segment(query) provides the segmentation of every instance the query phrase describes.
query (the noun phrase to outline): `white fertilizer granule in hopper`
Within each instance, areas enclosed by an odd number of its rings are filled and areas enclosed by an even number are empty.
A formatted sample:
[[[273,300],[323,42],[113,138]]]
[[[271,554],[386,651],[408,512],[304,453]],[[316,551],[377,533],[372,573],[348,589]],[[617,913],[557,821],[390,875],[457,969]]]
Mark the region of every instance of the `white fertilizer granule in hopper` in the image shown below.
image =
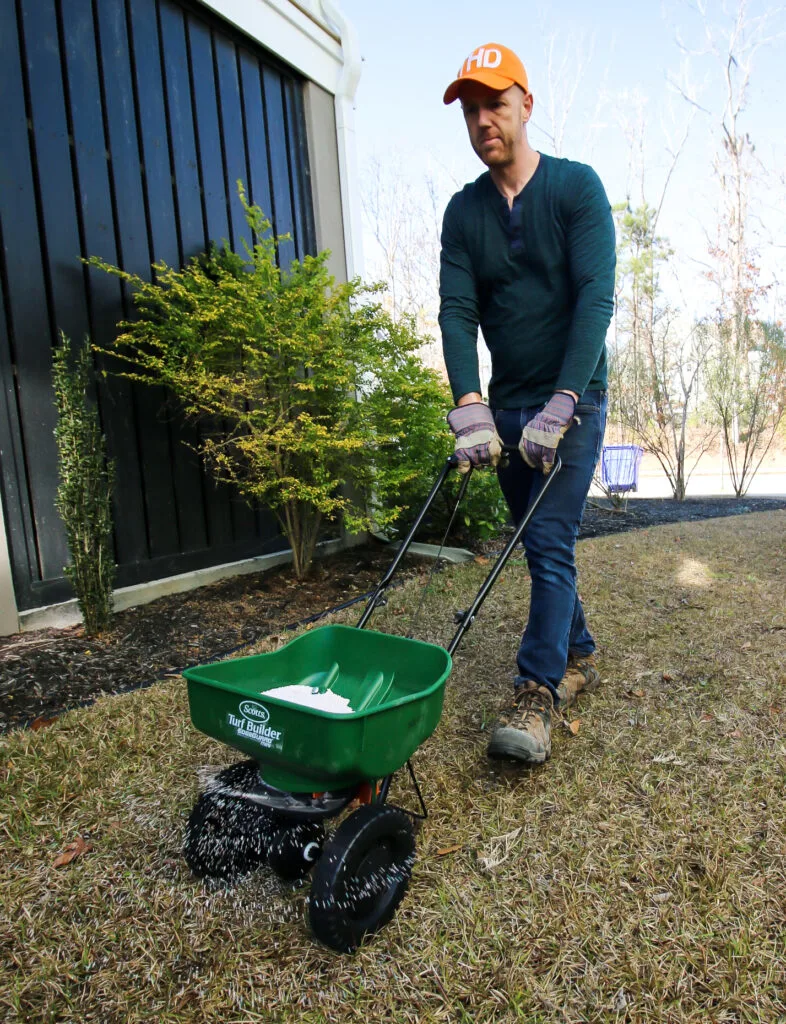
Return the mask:
[[[261,697],[271,696],[290,703],[338,714],[350,714],[353,710],[348,699],[330,691],[322,692],[305,684],[295,684],[271,689],[260,694]]]

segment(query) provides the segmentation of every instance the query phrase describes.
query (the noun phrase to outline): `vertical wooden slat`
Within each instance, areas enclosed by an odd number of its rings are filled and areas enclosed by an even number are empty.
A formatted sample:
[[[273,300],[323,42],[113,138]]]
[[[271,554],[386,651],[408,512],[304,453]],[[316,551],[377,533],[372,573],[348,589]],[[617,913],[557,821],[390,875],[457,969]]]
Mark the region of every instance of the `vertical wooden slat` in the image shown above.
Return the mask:
[[[194,256],[204,251],[208,242],[203,207],[201,173],[197,152],[196,133],[192,103],[188,43],[186,35],[186,16],[179,4],[164,2],[159,5],[159,25],[170,152],[174,177],[174,191],[180,242],[180,265],[185,264]],[[171,438],[173,445],[173,476],[180,534],[180,552],[199,550],[207,545],[210,514],[205,511],[205,493],[209,493],[212,505],[214,489],[209,481],[205,481],[196,451],[199,443],[199,430],[193,423],[184,422],[174,403],[173,408],[174,417],[171,424]],[[222,517],[219,503],[219,519],[228,519],[226,512]]]
[[[10,549],[20,607],[29,606],[32,582],[40,577],[37,544],[29,498],[30,490],[45,476],[57,472],[53,449],[42,452],[41,463],[31,466],[32,481],[25,464],[25,451],[39,430],[51,430],[53,425],[46,399],[46,382],[37,357],[49,348],[50,327],[37,213],[33,166],[31,158],[18,27],[14,4],[0,4],[0,94],[3,104],[3,130],[0,148],[0,228],[2,232],[2,277],[5,294],[5,314],[0,322],[0,365],[8,420],[0,428],[0,450]],[[38,351],[25,344],[27,331],[38,340]],[[39,390],[44,396],[43,405],[38,401]]]
[[[41,218],[39,229],[43,244],[44,267],[48,280],[54,330],[62,330],[75,341],[80,341],[88,329],[83,270],[79,262],[81,252],[71,158],[56,9],[53,0],[22,0],[22,16],[33,139],[35,148]],[[25,426],[26,444],[35,443],[35,458],[27,457],[42,579],[60,576],[69,557],[63,528],[54,507],[57,484],[57,461],[53,430],[56,422],[51,377],[52,332],[34,335],[25,323],[23,344],[19,353],[22,367],[28,363],[30,380],[23,386],[23,406],[33,404],[34,431]]]
[[[233,247],[239,252],[243,252],[243,242],[250,244],[251,236],[237,192],[238,179],[248,188],[248,165],[246,157],[246,145],[237,64],[237,53],[235,43],[216,31],[213,36],[222,130],[222,147],[225,166],[226,194],[228,198]]]
[[[282,91],[285,121],[285,130],[288,141],[287,151],[288,155],[289,189],[291,197],[293,221],[293,235],[296,254],[299,259],[303,256],[305,247],[305,227],[303,222],[302,199],[302,186],[300,162],[299,140],[294,122],[294,112],[292,108],[292,80],[286,77],[282,77]]]
[[[109,154],[104,129],[103,91],[92,6],[80,0],[62,0],[62,22],[74,151],[79,192],[79,206],[85,255],[97,255],[115,266],[120,260],[115,231],[115,219],[110,182]],[[136,560],[146,556],[147,549],[140,469],[136,447],[136,423],[128,383],[113,376],[100,376],[98,386],[103,426],[110,456],[115,460],[116,470],[113,498],[116,556],[121,561]],[[121,283],[103,272],[91,267],[87,272],[90,336],[97,345],[109,345],[114,337],[119,313],[123,309]],[[102,364],[111,371],[118,364],[101,360]],[[105,18],[115,4],[109,0],[104,12]]]
[[[225,240],[231,243],[227,208],[227,192],[221,150],[221,135],[214,68],[212,38],[210,28],[200,19],[188,16],[188,27],[195,120],[197,132],[199,166],[202,180],[202,195],[207,238],[220,245]]]
[[[251,202],[260,208],[272,224],[273,218],[273,205],[267,143],[267,134],[261,66],[257,56],[241,45],[238,50],[247,157],[249,172],[249,195]],[[275,517],[267,510],[255,509],[256,532],[263,537],[275,535],[279,530]]]
[[[241,46],[240,51],[240,69],[249,170],[249,193],[252,202],[263,210],[268,219],[272,220],[273,215],[269,165],[267,147],[267,128],[265,118],[260,65],[257,57]]]
[[[144,170],[145,198],[151,245],[149,262],[163,261],[176,267],[180,260],[176,212],[173,202],[171,169],[161,67],[156,0],[132,0],[129,6],[134,80]],[[166,391],[157,387],[141,387],[137,395],[140,426],[139,442],[143,471],[149,556],[154,558],[173,553],[180,547],[172,467],[173,449],[168,420]]]
[[[265,116],[261,69],[258,57],[240,45],[238,49],[239,69],[249,178],[248,189],[250,202],[260,208],[268,220],[272,223],[273,215],[272,197],[267,146],[267,130]],[[257,534],[264,537],[277,534],[279,527],[268,511],[257,508],[254,515]]]
[[[55,326],[75,340],[80,340],[88,325],[83,269],[79,261],[81,250],[72,165],[68,115],[64,91],[56,7],[53,0],[22,0],[23,20],[32,130],[37,162],[37,172],[42,218],[42,236],[45,240],[45,258],[51,290]],[[43,339],[41,355],[51,344],[50,339]]]
[[[198,154],[191,95],[191,82],[184,14],[181,8],[166,0],[162,0],[160,7],[161,41],[174,182],[180,233],[182,262],[203,251],[209,242],[204,220]],[[224,490],[209,479],[203,483],[210,544],[232,542],[231,515]],[[183,427],[182,436],[191,439],[192,444],[197,443],[197,433],[193,427]]]
[[[286,78],[284,84],[285,106],[289,144],[291,183],[296,231],[296,246],[298,259],[315,251],[315,230],[312,207],[308,197],[310,193],[310,172],[302,92],[300,85],[291,78]]]
[[[248,190],[248,162],[237,63],[237,50],[234,42],[218,32],[213,32],[213,41],[217,78],[222,136],[222,150],[225,172],[226,192],[232,235],[233,248],[240,253],[245,253],[245,247],[252,243],[251,233],[237,191],[237,182],[241,181]],[[248,504],[234,488],[229,488],[229,494],[234,537],[238,540],[253,536],[256,529],[256,522],[254,513]]]
[[[211,29],[200,19],[189,14],[187,21],[191,83],[199,169],[202,185],[202,200],[207,239],[221,246],[225,241],[231,245],[231,232],[228,215],[227,190],[222,157],[221,127],[219,113]],[[230,488],[217,484],[208,474],[204,484],[205,508],[211,542],[225,542],[235,537],[230,504]],[[211,429],[207,424],[199,431]]]
[[[176,212],[173,202],[172,181],[158,33],[156,0],[129,0],[128,12],[130,24],[138,125],[144,169],[145,197],[151,244],[151,257],[154,261],[163,260],[175,266],[179,259]]]
[[[282,90],[282,77],[280,73],[265,65],[263,69],[263,81],[268,133],[268,150],[271,172],[272,189],[273,223],[274,230],[277,235],[294,234],[295,225],[292,209],[286,129]],[[282,244],[279,250],[279,257],[282,268],[287,268],[296,254],[294,241],[289,241]]]
[[[125,0],[99,0],[96,4],[100,43],[102,88],[106,107],[105,115],[112,187],[114,192],[118,250],[124,270],[149,279],[151,258],[144,190],[144,181],[138,131]],[[161,252],[168,250],[160,235],[167,223],[156,226]],[[167,222],[173,227],[171,211]],[[175,254],[175,246],[170,246],[168,252]]]
[[[101,87],[104,99],[107,142],[110,158],[109,170],[118,262],[125,270],[148,279],[150,275],[150,253],[137,126],[125,0],[101,0],[95,6],[98,21]],[[104,419],[107,429],[108,446],[117,466],[114,500],[117,558],[121,564],[141,562],[148,557],[148,542],[139,438],[140,433],[138,387],[114,374],[121,366],[117,360],[105,356],[99,364],[111,373],[103,382],[101,394],[106,412]],[[113,322],[127,317],[130,309],[130,297],[122,286],[119,301],[104,309],[94,311],[98,343],[108,342],[117,333]]]
[[[207,239],[203,220],[190,85],[184,14],[181,7],[167,0],[160,0],[159,8],[162,64],[164,70],[166,105],[180,240],[181,259],[183,263],[204,250]]]

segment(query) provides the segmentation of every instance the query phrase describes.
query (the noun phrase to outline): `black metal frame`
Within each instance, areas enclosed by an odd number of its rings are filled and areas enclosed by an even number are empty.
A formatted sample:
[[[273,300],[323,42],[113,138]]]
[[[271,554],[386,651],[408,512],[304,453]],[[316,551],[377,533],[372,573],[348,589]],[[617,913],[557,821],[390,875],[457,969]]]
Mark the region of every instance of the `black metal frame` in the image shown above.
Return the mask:
[[[452,657],[463,637],[472,625],[482,605],[521,539],[543,497],[562,468],[561,458],[557,455],[552,470],[545,478],[539,493],[518,525],[484,581],[469,608],[461,613],[459,627],[446,649]],[[385,604],[385,592],[390,585],[394,575],[410,547],[419,528],[449,474],[459,463],[453,454],[446,461],[425,502],[405,538],[401,544],[391,565],[370,598],[356,628],[365,628],[376,608]],[[422,810],[421,814],[401,808],[414,819],[425,820],[428,814],[411,762],[407,760],[407,767]],[[377,800],[381,803],[386,801],[392,778],[392,774],[382,780]],[[457,499],[457,507],[463,497],[473,471],[471,467],[462,482]],[[520,456],[518,448],[514,446],[504,446],[503,457]]]
[[[452,657],[464,635],[473,623],[479,610],[523,535],[542,499],[561,469],[561,459],[557,454],[552,471],[545,477],[543,486],[496,561],[469,608],[461,616],[459,627],[446,649]],[[385,592],[391,583],[394,575],[410,547],[419,528],[450,472],[458,464],[455,456],[450,456],[447,460],[408,533],[398,550],[391,565],[370,598],[356,628],[365,628],[376,607],[383,605]],[[457,499],[457,504],[462,500],[472,472],[471,467],[463,480]],[[505,446],[504,453],[506,457],[514,453],[519,454],[516,446]]]

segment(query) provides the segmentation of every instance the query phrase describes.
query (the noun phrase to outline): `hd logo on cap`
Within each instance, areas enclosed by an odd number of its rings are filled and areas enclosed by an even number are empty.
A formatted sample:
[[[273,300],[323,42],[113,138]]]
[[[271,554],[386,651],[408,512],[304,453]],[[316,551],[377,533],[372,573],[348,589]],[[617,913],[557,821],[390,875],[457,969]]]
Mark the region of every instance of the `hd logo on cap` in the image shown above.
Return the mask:
[[[457,74],[458,79],[470,74],[473,70],[477,71],[481,68],[493,69],[499,67],[502,61],[502,54],[499,49],[488,47],[480,47],[469,56],[462,65]]]
[[[488,42],[477,48],[462,63],[456,78],[448,87],[443,98],[445,104],[452,103],[458,96],[460,86],[468,80],[474,80],[494,90],[502,91],[514,84],[519,85],[525,93],[529,92],[527,75],[522,62],[514,52],[502,44],[493,42]]]

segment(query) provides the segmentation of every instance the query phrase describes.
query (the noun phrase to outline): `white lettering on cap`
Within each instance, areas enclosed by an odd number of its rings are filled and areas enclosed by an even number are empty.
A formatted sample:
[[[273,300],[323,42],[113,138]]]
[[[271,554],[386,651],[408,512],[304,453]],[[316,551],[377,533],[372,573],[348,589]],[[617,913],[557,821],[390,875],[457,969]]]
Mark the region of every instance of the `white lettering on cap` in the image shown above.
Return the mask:
[[[482,68],[485,52],[485,48],[481,47],[468,57],[465,62],[465,73],[470,74],[472,64],[475,63],[478,69]]]
[[[486,68],[492,69],[499,67],[502,61],[502,54],[500,50],[496,48],[489,48],[481,47],[470,55],[459,70],[457,77],[460,78],[471,73],[473,63],[477,69]]]

